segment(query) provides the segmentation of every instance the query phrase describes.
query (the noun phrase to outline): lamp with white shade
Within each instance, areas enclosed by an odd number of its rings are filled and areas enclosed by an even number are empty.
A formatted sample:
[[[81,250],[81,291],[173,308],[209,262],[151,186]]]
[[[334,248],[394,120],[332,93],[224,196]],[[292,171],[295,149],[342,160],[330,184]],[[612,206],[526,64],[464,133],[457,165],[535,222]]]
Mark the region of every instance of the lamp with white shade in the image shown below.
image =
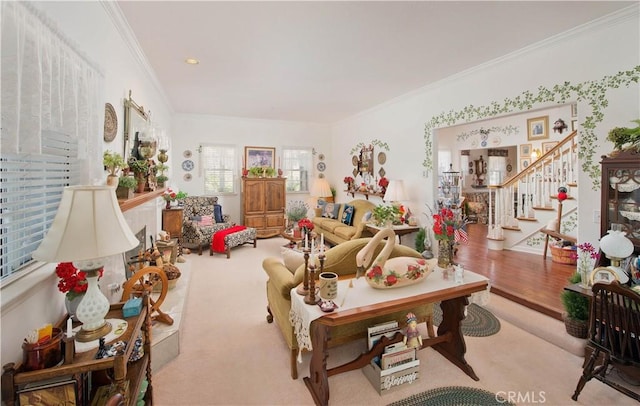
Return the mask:
[[[327,198],[333,197],[333,192],[332,194],[331,188],[327,180],[323,178],[316,178],[313,183],[310,190],[310,195],[314,197],[320,198],[329,201]]]
[[[107,186],[71,186],[64,189],[57,213],[47,234],[33,255],[34,259],[47,262],[72,262],[75,267],[85,272],[88,286],[83,298],[77,308],[76,317],[82,322],[82,326],[75,339],[82,342],[93,341],[111,332],[111,326],[105,319],[110,305],[108,300],[101,291],[98,285],[99,274],[107,257],[122,253],[135,247],[140,243],[126,222],[117,201],[114,189]]]
[[[409,200],[405,192],[404,185],[402,180],[390,180],[383,198],[383,200],[393,203],[395,202],[400,203],[403,201]]]
[[[600,248],[607,258],[611,261],[611,265],[608,268],[615,272],[618,277],[620,283],[624,284],[629,281],[629,276],[624,269],[620,267],[620,262],[634,253],[634,246],[632,241],[627,238],[621,224],[611,224],[611,229],[600,240]]]

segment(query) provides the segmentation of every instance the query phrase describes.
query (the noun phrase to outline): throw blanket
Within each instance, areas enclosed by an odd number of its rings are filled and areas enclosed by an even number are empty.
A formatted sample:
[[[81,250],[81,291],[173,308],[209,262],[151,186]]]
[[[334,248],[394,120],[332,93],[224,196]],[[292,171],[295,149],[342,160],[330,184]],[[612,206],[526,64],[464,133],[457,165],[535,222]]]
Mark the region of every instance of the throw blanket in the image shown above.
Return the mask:
[[[212,241],[212,250],[216,252],[223,253],[225,252],[225,246],[224,241],[226,236],[246,229],[246,226],[234,226],[229,228],[218,231],[213,234]]]

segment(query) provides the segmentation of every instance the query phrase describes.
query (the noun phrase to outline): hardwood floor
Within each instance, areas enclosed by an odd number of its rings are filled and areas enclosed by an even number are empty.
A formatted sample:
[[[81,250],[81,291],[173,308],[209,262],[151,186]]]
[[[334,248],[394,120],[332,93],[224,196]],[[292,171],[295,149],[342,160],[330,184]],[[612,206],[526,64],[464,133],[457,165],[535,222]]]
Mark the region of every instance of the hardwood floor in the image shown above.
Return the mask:
[[[497,251],[487,249],[487,226],[480,224],[468,224],[469,244],[460,244],[453,262],[464,264],[465,268],[489,278],[491,282],[491,291],[496,294],[535,310],[560,320],[563,309],[560,296],[563,289],[568,283],[568,279],[575,270],[575,265],[566,265],[553,262],[549,254],[545,261],[541,255],[530,254],[507,250]]]

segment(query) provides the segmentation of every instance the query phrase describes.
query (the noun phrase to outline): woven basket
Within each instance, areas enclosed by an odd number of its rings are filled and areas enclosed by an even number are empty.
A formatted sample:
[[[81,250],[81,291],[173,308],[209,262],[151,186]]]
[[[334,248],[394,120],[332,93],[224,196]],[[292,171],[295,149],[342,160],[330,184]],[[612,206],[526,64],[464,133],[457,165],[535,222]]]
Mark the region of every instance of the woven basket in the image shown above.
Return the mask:
[[[550,246],[552,258],[552,261],[558,263],[571,265],[575,265],[577,260],[576,258],[571,258],[573,253],[575,256],[576,250],[566,250],[561,247],[551,244]]]
[[[568,334],[574,337],[583,339],[588,337],[588,325],[587,321],[581,321],[570,318],[564,313],[563,317],[566,330]]]

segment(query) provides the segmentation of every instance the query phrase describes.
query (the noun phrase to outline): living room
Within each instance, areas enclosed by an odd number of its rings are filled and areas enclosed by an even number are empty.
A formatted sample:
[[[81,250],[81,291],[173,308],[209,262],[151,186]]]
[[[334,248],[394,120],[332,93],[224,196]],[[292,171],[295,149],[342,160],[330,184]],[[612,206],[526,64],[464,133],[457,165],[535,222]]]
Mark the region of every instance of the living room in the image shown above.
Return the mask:
[[[399,97],[370,104],[365,110],[331,123],[273,120],[200,114],[183,110],[171,102],[145,56],[150,50],[142,50],[117,3],[81,2],[33,2],[31,7],[44,15],[53,30],[69,40],[81,54],[98,66],[103,78],[101,104],[109,103],[115,107],[121,129],[125,102],[131,90],[133,98],[151,113],[152,121],[165,129],[172,139],[169,157],[171,186],[195,196],[203,194],[204,188],[196,166],[191,182],[184,180],[181,164],[184,151],[196,152],[200,144],[221,143],[235,145],[239,158],[245,146],[274,147],[277,154],[289,146],[312,148],[326,157],[325,177],[337,191],[337,201],[348,201],[351,197],[344,191],[342,179],[353,171],[351,150],[361,143],[370,144],[377,140],[388,145],[387,158],[384,168],[389,179],[402,179],[410,195],[406,204],[419,216],[434,201],[439,169],[435,159],[433,137],[439,128],[491,118],[494,104],[502,108],[504,99],[524,98],[526,94],[532,93],[532,103],[525,110],[543,109],[559,103],[539,96],[542,89],[553,89],[567,82],[584,87],[597,83],[599,110],[604,115],[594,123],[592,131],[596,139],[590,156],[594,164],[613,147],[605,138],[610,128],[630,125],[630,121],[639,117],[638,83],[600,85],[608,77],[625,71],[636,72],[639,59],[638,5],[634,4],[611,13],[604,13],[596,20],[513,53],[490,58],[486,63],[455,74],[428,86],[415,88]],[[2,363],[21,359],[20,345],[27,329],[61,318],[64,313],[64,298],[57,289],[57,279],[53,272],[54,264],[49,264],[12,283],[2,283]],[[105,142],[100,131],[87,149],[85,183],[104,179],[105,175],[99,162],[105,150],[122,151],[123,134],[120,128],[113,142]],[[591,220],[600,208],[600,191],[586,186],[579,189],[578,217]],[[564,98],[564,104],[577,103],[579,126],[595,113],[591,98],[571,90]],[[597,244],[600,234],[599,224],[590,221],[580,222],[577,232],[578,240]],[[241,217],[241,194],[218,196],[225,212],[238,222]],[[124,279],[124,270],[120,259],[115,259],[104,284],[118,283]],[[592,173],[579,171],[579,184],[592,185],[594,178]],[[468,110],[468,106],[487,107],[487,112],[480,114],[457,114]],[[159,230],[161,205],[157,204],[158,214],[151,230]],[[288,195],[288,200],[307,200],[309,194]],[[515,107],[510,105],[495,115],[515,113]],[[243,249],[243,255],[252,255],[251,248]],[[406,238],[403,243],[412,247],[412,239]],[[239,159],[236,172],[240,177],[241,165]],[[372,202],[381,203],[379,198],[371,197]],[[236,309],[224,309],[231,313]]]

